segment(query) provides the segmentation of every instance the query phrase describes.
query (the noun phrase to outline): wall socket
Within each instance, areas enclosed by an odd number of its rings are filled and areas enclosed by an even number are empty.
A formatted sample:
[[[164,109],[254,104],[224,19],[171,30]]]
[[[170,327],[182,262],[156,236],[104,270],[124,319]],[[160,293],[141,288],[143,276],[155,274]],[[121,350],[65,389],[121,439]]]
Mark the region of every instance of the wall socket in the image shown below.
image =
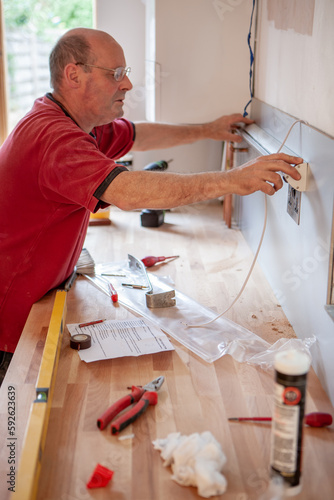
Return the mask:
[[[287,212],[298,225],[300,224],[300,216],[301,202],[301,198],[302,192],[295,189],[289,184],[288,189],[288,191]]]

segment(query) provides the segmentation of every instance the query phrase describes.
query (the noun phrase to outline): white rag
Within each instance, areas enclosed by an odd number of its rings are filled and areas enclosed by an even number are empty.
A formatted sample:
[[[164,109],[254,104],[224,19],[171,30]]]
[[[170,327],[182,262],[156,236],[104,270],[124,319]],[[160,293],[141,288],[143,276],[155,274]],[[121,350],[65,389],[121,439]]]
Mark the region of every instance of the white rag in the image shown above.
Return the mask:
[[[201,434],[195,433],[188,436],[181,435],[180,433],[171,433],[164,439],[158,439],[153,442],[154,449],[161,451],[161,457],[164,461],[164,466],[171,466],[173,474],[171,478],[181,485],[188,486],[197,486],[199,495],[206,498],[213,496],[222,494],[226,491],[227,485],[226,478],[220,472],[226,462],[226,457],[222,450],[220,445],[210,432],[206,431]]]

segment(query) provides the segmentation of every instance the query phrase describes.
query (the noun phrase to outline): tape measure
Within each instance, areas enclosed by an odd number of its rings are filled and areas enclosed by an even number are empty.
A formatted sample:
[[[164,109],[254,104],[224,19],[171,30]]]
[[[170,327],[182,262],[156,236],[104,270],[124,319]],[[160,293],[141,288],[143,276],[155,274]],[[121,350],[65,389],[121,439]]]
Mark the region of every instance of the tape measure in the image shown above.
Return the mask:
[[[87,349],[87,348],[91,347],[91,336],[87,334],[76,334],[70,337],[70,346],[72,349],[79,350]]]

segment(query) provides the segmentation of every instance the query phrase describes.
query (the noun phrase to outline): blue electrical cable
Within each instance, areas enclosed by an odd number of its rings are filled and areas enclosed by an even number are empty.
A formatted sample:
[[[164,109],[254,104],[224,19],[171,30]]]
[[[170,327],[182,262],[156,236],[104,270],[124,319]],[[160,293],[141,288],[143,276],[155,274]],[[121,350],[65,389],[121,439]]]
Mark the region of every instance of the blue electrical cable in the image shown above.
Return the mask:
[[[252,9],[250,23],[249,31],[247,39],[249,49],[250,53],[250,64],[249,79],[249,83],[250,99],[246,105],[244,109],[243,115],[245,118],[248,114],[246,110],[252,101],[253,96],[252,87],[253,68],[254,58],[254,54],[251,45],[251,37],[252,31],[253,17],[255,9],[255,4],[256,0],[253,0],[253,4]]]

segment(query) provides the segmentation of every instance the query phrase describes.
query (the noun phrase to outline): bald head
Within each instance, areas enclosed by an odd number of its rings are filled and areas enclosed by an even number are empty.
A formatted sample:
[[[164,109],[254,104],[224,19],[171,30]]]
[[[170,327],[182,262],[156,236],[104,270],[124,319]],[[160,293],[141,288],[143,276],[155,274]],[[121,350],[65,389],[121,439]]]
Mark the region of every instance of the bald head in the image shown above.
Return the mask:
[[[99,52],[107,50],[109,51],[116,47],[120,47],[116,40],[108,34],[102,31],[85,28],[75,28],[64,34],[57,42],[50,55],[49,61],[51,86],[56,92],[60,89],[63,76],[63,71],[67,64],[79,62],[87,64],[93,64],[96,62]],[[85,72],[89,72],[92,70],[88,67],[84,67]]]

